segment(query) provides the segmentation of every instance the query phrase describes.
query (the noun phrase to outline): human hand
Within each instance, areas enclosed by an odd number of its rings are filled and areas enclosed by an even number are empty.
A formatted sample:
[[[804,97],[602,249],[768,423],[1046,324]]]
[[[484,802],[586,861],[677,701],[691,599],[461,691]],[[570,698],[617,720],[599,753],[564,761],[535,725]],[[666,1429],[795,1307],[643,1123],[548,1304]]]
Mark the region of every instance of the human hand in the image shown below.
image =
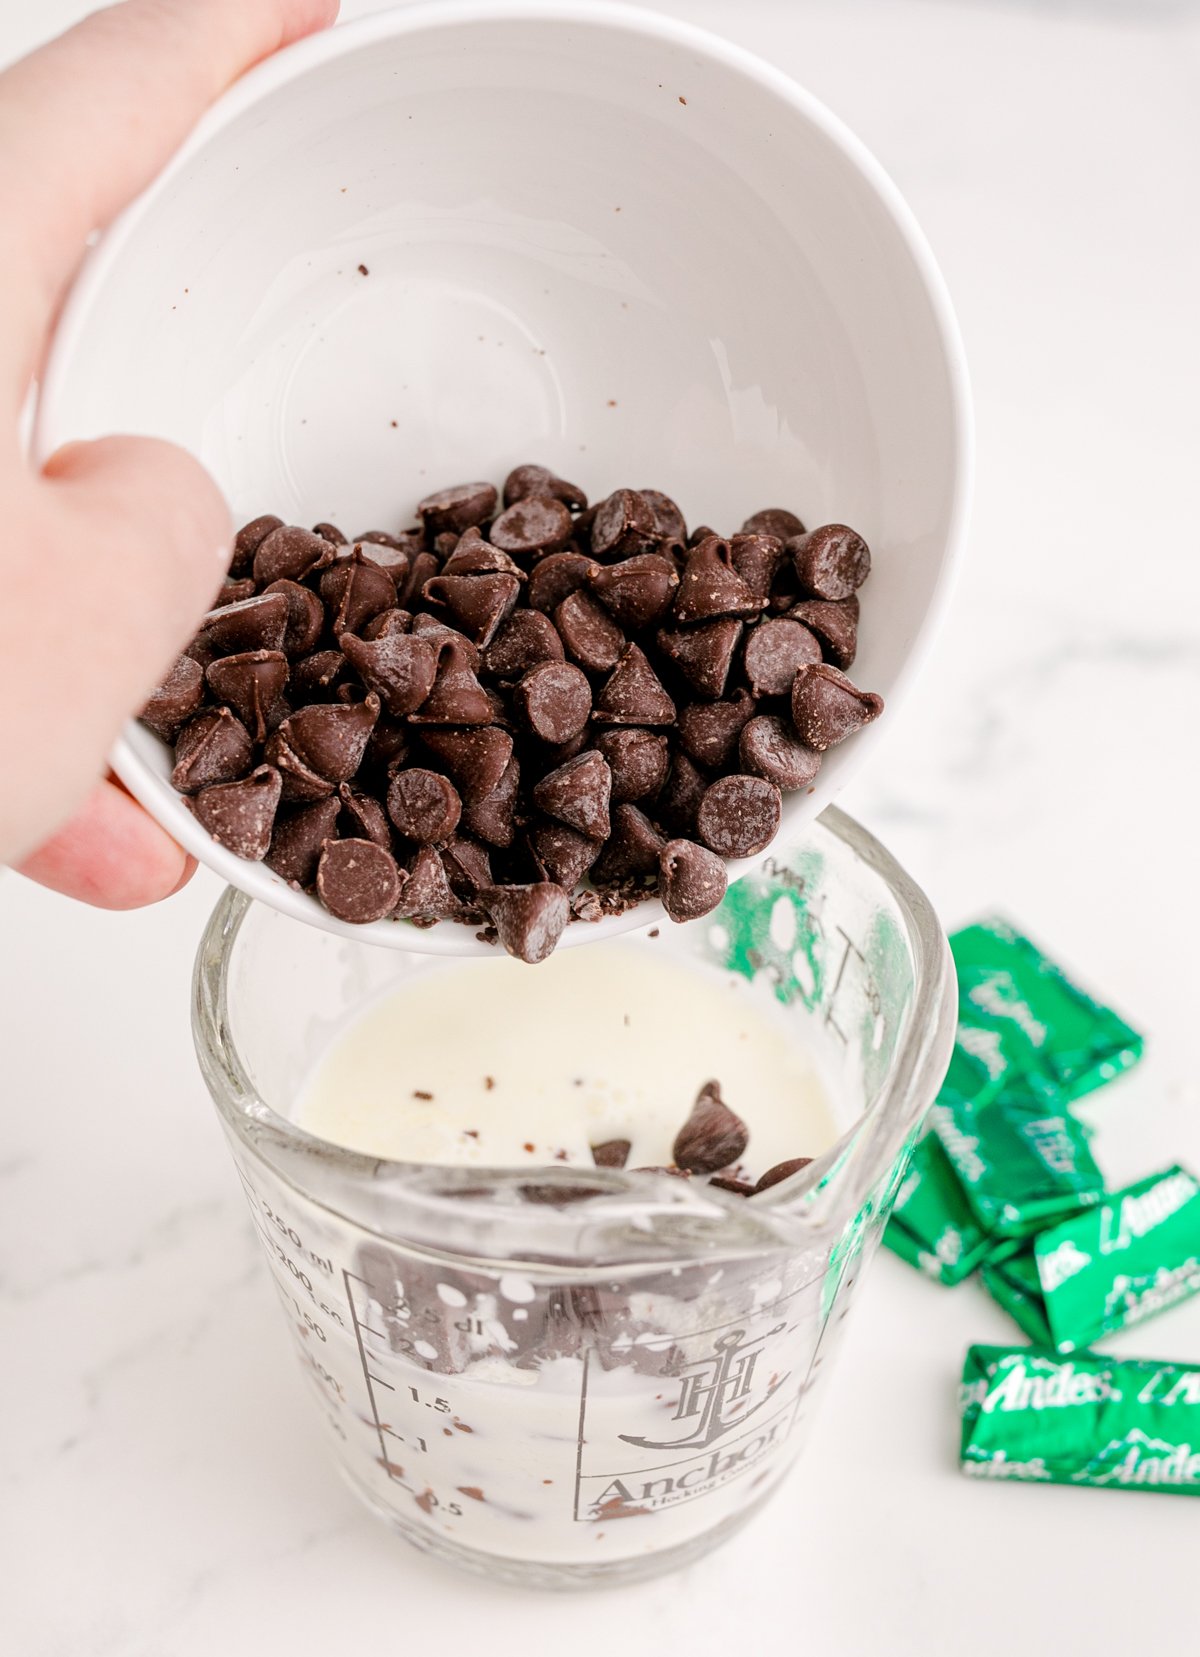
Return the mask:
[[[14,443],[0,455],[0,497],[5,502],[0,554],[0,859],[49,887],[107,908],[130,908],[168,896],[188,879],[195,864],[105,772],[105,757],[117,732],[185,645],[216,592],[228,562],[232,529],[225,502],[200,463],[172,444],[128,435],[65,446],[39,472],[25,460],[16,435],[20,413],[62,300],[92,231],[107,224],[159,171],[209,103],[254,62],[335,20],[339,0],[126,0],[86,21],[0,75],[0,419],[10,419]]]

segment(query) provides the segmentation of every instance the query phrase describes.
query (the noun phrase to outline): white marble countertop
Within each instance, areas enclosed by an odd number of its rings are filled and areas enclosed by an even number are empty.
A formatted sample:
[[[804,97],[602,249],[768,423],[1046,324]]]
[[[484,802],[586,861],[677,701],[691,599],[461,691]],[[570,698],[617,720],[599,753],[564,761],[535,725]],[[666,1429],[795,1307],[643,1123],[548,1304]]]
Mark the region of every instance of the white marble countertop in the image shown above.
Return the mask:
[[[497,1654],[567,1646],[579,1657],[751,1649],[839,1656],[1128,1650],[1182,1653],[1194,1642],[1196,1506],[1147,1496],[967,1483],[956,1473],[956,1374],[969,1341],[1015,1339],[1014,1329],[973,1284],[943,1292],[886,1255],[872,1268],[814,1443],[775,1501],[734,1542],[681,1577],[580,1601],[491,1588],[411,1554],[358,1509],[311,1440],[309,1413],[241,1196],[193,1062],[186,1020],[191,953],[216,889],[206,878],[158,912],[124,917],[86,913],[8,876],[0,881],[0,1014],[6,1078],[0,1128],[0,1559],[0,1642],[23,1657],[193,1657],[460,1649],[483,1639]],[[856,128],[905,189],[943,265],[965,333],[978,406],[978,486],[970,551],[952,620],[879,762],[845,801],[925,884],[949,927],[993,907],[1017,917],[1150,1034],[1146,1063],[1096,1102],[1101,1162],[1116,1180],[1180,1159],[1200,1166],[1200,1098],[1191,1035],[1197,1007],[1196,718],[1200,703],[1200,561],[1196,549],[1200,258],[1194,194],[1200,142],[1200,14],[1187,0],[805,0],[674,0],[664,8],[726,32],[791,70]],[[82,0],[3,0],[0,58],[13,55],[88,8]],[[1200,1301],[1117,1343],[1119,1349],[1200,1360]]]

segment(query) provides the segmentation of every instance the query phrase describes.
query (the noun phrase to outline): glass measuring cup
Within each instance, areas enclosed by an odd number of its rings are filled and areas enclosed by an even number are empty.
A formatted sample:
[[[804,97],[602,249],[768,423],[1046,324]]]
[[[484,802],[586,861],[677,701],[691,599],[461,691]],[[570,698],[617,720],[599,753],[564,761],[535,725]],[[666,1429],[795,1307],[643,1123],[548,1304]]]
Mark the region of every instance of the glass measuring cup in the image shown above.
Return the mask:
[[[827,810],[800,846],[735,884],[715,915],[632,946],[673,950],[751,979],[755,992],[781,1003],[827,1079],[839,1140],[805,1170],[751,1201],[698,1183],[613,1170],[484,1170],[394,1163],[333,1147],[287,1120],[310,1069],[346,1016],[429,963],[306,928],[229,890],[218,904],[202,941],[195,974],[194,1027],[197,1051],[339,1468],[363,1500],[403,1536],[426,1550],[500,1578],[551,1586],[645,1577],[690,1561],[737,1528],[771,1492],[799,1449],[860,1268],[877,1243],[910,1145],[947,1066],[955,1021],[948,948],[929,903],[880,845],[841,812]]]

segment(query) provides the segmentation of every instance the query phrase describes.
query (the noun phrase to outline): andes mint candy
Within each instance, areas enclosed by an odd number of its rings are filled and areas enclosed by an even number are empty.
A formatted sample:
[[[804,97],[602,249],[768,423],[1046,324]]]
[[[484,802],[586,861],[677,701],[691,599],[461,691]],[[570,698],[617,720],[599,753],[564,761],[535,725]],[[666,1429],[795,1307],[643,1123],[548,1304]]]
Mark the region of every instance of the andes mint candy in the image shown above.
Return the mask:
[[[242,858],[255,861],[263,859],[271,843],[273,825],[281,793],[280,772],[264,764],[242,780],[211,785],[196,794],[193,808],[197,818],[214,840]]]
[[[727,876],[724,862],[707,848],[685,839],[674,839],[663,846],[659,866],[659,890],[664,909],[671,920],[680,923],[698,919],[714,910],[726,894]]]
[[[344,839],[326,842],[321,853],[316,878],[317,895],[327,910],[338,919],[355,924],[367,924],[384,918],[393,912],[401,895],[401,881],[396,862],[390,851],[367,839]]]
[[[238,780],[249,771],[253,756],[253,744],[245,727],[226,706],[201,710],[180,731],[176,741],[172,785],[181,793],[195,793],[213,784]]]
[[[613,671],[596,696],[593,717],[597,724],[649,726],[669,726],[675,722],[676,709],[644,653],[636,644],[628,644]]]
[[[737,858],[755,855],[766,847],[778,831],[781,818],[781,796],[778,786],[760,777],[736,773],[716,779],[705,792],[697,814],[697,829],[701,840],[708,848],[724,858]]]
[[[809,747],[822,752],[837,744],[877,717],[883,709],[883,700],[877,694],[861,691],[838,669],[823,663],[799,668],[793,685],[791,703],[793,722],[802,741]]]
[[[495,926],[500,943],[511,956],[531,964],[545,960],[555,947],[569,919],[570,911],[567,895],[557,883],[547,882],[493,886],[480,893],[480,901]]]
[[[607,764],[597,751],[589,749],[543,777],[533,788],[532,799],[537,809],[594,839],[603,840],[608,836],[611,775]]]
[[[853,594],[865,581],[870,571],[870,551],[862,537],[844,524],[828,524],[789,539],[787,545],[802,592],[805,596],[832,601],[844,600]]]
[[[140,721],[166,742],[174,742],[180,730],[202,704],[205,682],[205,671],[198,662],[188,656],[180,656],[162,682],[150,695],[139,716]]]
[[[709,1081],[700,1091],[687,1121],[675,1139],[672,1155],[677,1166],[691,1173],[711,1174],[737,1163],[745,1151],[750,1137],[745,1123],[723,1102],[718,1081]]]
[[[757,715],[743,728],[739,741],[739,758],[744,771],[766,779],[787,792],[806,787],[816,778],[822,756],[803,745],[788,722],[776,715]]]
[[[470,527],[482,524],[491,518],[497,503],[497,490],[488,482],[479,482],[460,485],[434,492],[418,503],[417,511],[423,522],[427,533],[433,536],[449,531],[460,534]]]
[[[419,845],[434,845],[447,841],[458,825],[461,813],[461,798],[446,776],[424,768],[411,768],[396,772],[390,781],[387,797],[387,814],[401,835]]]
[[[822,660],[821,646],[814,635],[795,619],[778,618],[763,621],[749,630],[744,652],[744,668],[751,691],[756,697],[789,695],[798,666]]]

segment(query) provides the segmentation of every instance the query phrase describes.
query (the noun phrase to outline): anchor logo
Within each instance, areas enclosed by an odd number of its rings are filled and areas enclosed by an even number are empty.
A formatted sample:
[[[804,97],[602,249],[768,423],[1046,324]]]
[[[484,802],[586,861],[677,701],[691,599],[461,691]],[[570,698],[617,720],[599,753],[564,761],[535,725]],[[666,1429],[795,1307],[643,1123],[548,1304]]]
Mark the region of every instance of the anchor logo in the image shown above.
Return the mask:
[[[786,1325],[781,1323],[764,1335],[746,1342],[744,1329],[733,1330],[713,1342],[713,1356],[701,1360],[684,1372],[679,1399],[673,1421],[696,1421],[686,1437],[661,1442],[626,1434],[617,1435],[625,1442],[644,1449],[703,1449],[740,1427],[764,1406],[788,1378],[787,1374],[777,1377],[757,1404],[745,1409],[738,1408],[752,1393],[755,1366],[762,1354],[763,1343],[784,1331]]]

